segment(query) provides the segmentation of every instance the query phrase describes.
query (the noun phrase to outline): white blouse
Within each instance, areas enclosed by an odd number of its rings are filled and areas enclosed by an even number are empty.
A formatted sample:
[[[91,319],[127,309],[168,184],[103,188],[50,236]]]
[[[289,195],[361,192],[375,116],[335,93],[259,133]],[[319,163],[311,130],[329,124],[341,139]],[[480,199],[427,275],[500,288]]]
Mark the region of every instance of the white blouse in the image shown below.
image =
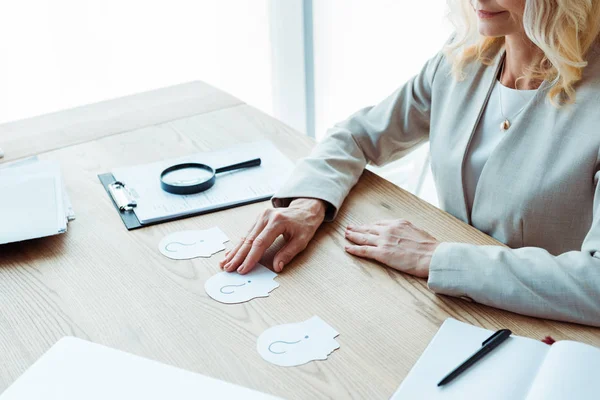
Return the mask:
[[[507,118],[512,122],[520,111],[534,96],[537,90],[519,90],[508,88],[497,81],[494,87],[471,142],[465,163],[465,183],[469,213],[471,212],[473,206],[477,184],[483,169],[489,157],[494,150],[503,138],[510,130],[504,131],[501,128],[501,123]],[[500,96],[502,100],[502,109],[504,116],[501,111],[500,104]]]

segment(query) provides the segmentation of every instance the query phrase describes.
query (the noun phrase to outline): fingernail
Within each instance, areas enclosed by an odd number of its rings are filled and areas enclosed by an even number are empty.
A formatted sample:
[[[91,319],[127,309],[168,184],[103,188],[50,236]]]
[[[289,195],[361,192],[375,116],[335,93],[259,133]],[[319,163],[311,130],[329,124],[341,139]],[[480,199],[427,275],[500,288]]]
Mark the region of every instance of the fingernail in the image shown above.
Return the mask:
[[[282,261],[281,260],[278,264],[278,271],[280,272],[282,271],[284,266],[284,262]]]
[[[237,269],[237,272],[240,273],[243,271],[244,267],[243,265],[241,266]]]
[[[353,228],[353,226],[352,225],[348,225],[347,228],[348,230],[352,230]]]

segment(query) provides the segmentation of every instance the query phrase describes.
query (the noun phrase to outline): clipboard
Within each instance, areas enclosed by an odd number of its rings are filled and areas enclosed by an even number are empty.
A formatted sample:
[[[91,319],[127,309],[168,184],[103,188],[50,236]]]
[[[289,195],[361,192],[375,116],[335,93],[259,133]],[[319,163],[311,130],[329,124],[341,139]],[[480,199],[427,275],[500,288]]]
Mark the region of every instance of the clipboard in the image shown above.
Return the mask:
[[[190,154],[174,159],[160,160],[145,164],[119,167],[98,176],[126,228],[130,230],[209,213],[269,200],[285,182],[293,170],[294,164],[269,141],[258,141],[239,145],[220,150]],[[160,183],[160,174],[170,166],[185,163],[200,163],[217,167],[221,165],[231,165],[252,158],[261,158],[260,167],[228,172],[220,176],[215,185],[201,194],[179,195],[165,192]]]
[[[190,213],[183,216],[167,217],[158,221],[142,224],[137,217],[134,210],[137,206],[137,202],[124,182],[117,181],[112,173],[99,174],[98,177],[122,220],[127,230],[133,230],[162,223],[188,218],[196,216],[224,210],[241,206],[269,200],[272,196],[270,195],[245,201],[242,201],[232,205],[217,207],[210,210],[199,211]]]
[[[133,210],[137,205],[137,202],[134,200],[129,191],[122,182],[117,181],[111,173],[97,175],[99,179],[120,216],[127,230],[132,230],[140,228],[148,225],[142,225],[136,216]]]

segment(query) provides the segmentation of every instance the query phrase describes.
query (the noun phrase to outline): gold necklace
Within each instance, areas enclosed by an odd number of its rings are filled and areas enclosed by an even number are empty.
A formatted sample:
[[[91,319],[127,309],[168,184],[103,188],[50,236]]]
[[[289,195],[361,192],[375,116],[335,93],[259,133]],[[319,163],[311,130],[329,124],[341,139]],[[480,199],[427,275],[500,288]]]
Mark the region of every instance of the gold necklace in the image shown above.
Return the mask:
[[[502,80],[506,59],[503,62],[499,82],[500,87],[498,89],[500,108],[501,114],[504,119],[501,123],[500,127],[502,131],[506,131],[512,126],[511,122],[508,118],[504,113],[502,105]],[[523,106],[512,118],[516,118],[525,108],[529,102],[526,102]]]

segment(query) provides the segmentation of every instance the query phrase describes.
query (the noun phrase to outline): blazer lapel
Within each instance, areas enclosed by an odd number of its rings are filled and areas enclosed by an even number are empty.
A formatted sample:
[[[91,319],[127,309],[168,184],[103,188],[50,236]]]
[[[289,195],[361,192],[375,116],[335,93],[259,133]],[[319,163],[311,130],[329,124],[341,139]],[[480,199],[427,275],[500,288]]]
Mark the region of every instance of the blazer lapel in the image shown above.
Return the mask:
[[[469,134],[462,135],[458,143],[458,150],[461,154],[460,173],[460,195],[462,208],[459,212],[465,217],[464,220],[471,225],[471,212],[473,211],[468,209],[464,174],[466,157],[471,143],[481,118],[498,77],[499,70],[505,57],[505,52],[501,50],[494,60],[493,64],[485,69],[478,83],[475,87],[471,88],[473,92],[470,98],[470,111],[465,115],[471,115],[472,119],[464,121],[466,122],[464,133],[469,132]]]

